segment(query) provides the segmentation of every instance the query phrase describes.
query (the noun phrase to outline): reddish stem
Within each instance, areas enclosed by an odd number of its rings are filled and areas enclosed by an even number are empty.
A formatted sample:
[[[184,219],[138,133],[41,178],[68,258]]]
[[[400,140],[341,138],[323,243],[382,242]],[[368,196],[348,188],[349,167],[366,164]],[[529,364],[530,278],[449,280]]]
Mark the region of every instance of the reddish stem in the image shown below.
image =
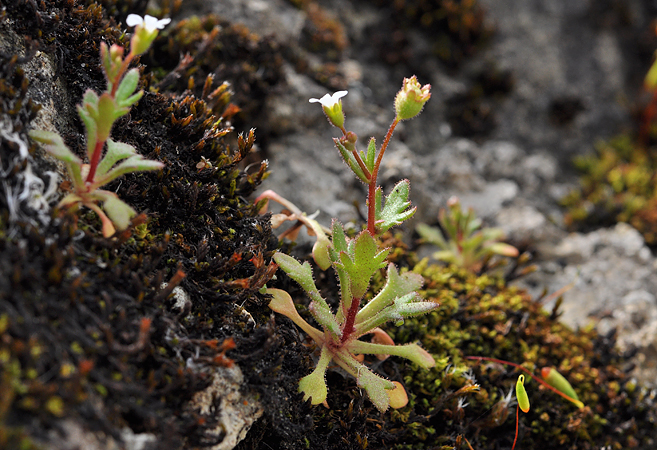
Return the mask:
[[[517,404],[516,417],[516,421],[515,436],[513,444],[512,449],[513,450],[515,449],[516,441],[517,443],[519,424],[519,407]]]
[[[354,325],[357,314],[359,310],[360,299],[356,298],[352,298],[352,302],[347,314],[346,321],[342,333],[341,342],[339,343],[344,344],[355,330]]]
[[[368,232],[374,237],[376,233],[375,219],[376,221],[375,200],[377,184],[377,178],[379,169],[383,156],[391,138],[395,128],[400,121],[396,118],[395,119],[390,126],[388,131],[385,137],[378,155],[371,175],[368,192]]]
[[[103,147],[105,142],[100,140],[96,142],[90,163],[90,167],[88,175],[86,181],[88,183],[93,183],[97,167],[99,164],[102,153]]]

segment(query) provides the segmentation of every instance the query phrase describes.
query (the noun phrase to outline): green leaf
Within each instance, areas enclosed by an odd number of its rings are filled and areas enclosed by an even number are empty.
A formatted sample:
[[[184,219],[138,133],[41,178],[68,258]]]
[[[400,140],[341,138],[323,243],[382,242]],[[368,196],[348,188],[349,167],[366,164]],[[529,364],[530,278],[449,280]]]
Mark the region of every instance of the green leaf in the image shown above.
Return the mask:
[[[93,115],[93,111],[88,107],[82,106],[77,106],[78,113],[84,124],[86,129],[87,143],[87,156],[91,161],[92,156],[97,140],[97,125],[96,121],[97,113],[96,111],[96,116]]]
[[[131,96],[135,91],[137,87],[139,80],[139,73],[138,69],[134,68],[127,72],[119,84],[115,94],[115,98],[118,105],[123,106],[132,106],[134,102],[131,103],[127,101],[129,96]]]
[[[396,345],[379,344],[355,340],[347,346],[351,352],[355,354],[391,355],[405,358],[411,361],[421,367],[426,368],[430,368],[435,366],[435,360],[428,352],[416,344]]]
[[[371,174],[374,170],[375,161],[376,153],[376,142],[374,138],[371,138],[368,145],[365,155],[361,150],[361,157],[365,165]]]
[[[116,105],[114,100],[109,93],[103,93],[98,100],[98,117],[96,121],[97,129],[97,139],[103,142],[109,138],[111,128],[116,118]]]
[[[341,337],[341,332],[339,326],[326,301],[320,294],[314,282],[312,275],[312,270],[308,262],[301,264],[295,258],[280,252],[276,252],[273,258],[280,268],[284,271],[303,288],[311,300],[311,306],[310,310],[314,317],[321,326],[337,337]]]
[[[99,97],[92,89],[87,89],[83,96],[83,100],[82,107],[87,108],[89,111],[92,117],[97,118],[98,116],[98,109]]]
[[[362,298],[366,291],[372,276],[376,270],[385,267],[385,261],[390,249],[384,249],[380,251],[375,240],[367,231],[363,231],[354,239],[349,242],[347,252],[340,252],[340,258],[343,266],[350,279],[352,297],[359,299]]]
[[[82,161],[67,147],[62,138],[58,133],[41,130],[31,130],[28,135],[36,141],[45,145],[45,150],[54,157],[64,162],[68,163],[81,165]]]
[[[329,255],[333,264],[334,268],[337,272],[340,285],[341,295],[340,307],[336,316],[338,322],[342,323],[351,305],[353,298],[351,290],[351,285],[350,278],[340,260],[340,252],[347,252],[348,246],[342,225],[335,219],[332,224],[332,244],[329,248]]]
[[[315,369],[314,369],[312,373],[302,378],[299,383],[299,392],[304,393],[304,402],[311,398],[311,404],[315,405],[325,402],[327,395],[327,388],[325,378],[325,374],[331,359],[331,354],[327,346],[323,346],[321,352],[320,358]]]
[[[387,391],[394,389],[395,385],[390,381],[376,375],[365,365],[357,361],[349,351],[343,350],[334,355],[333,360],[347,372],[356,378],[358,386],[364,389],[372,402],[381,412],[385,412],[389,406],[390,402],[389,396]]]
[[[380,326],[387,322],[392,321],[398,326],[402,324],[405,318],[407,318],[425,314],[439,307],[437,303],[425,301],[415,292],[413,292],[397,298],[396,297],[393,304],[386,307],[374,315],[356,324],[356,334],[359,336],[366,334],[375,328]]]
[[[427,243],[433,244],[438,246],[442,249],[447,249],[448,247],[446,242],[440,229],[436,227],[432,227],[423,223],[417,224],[416,230],[423,240],[424,239]]]
[[[368,185],[369,181],[363,172],[361,168],[355,159],[352,153],[343,146],[340,142],[338,138],[333,138],[334,142],[340,153],[342,157],[345,162],[356,176],[362,181]]]
[[[129,226],[131,218],[136,215],[135,210],[116,196],[110,196],[103,204],[103,208],[112,222],[113,222],[117,229],[124,230]],[[97,194],[100,191],[96,191]]]
[[[31,130],[28,135],[34,140],[43,144],[46,151],[54,157],[65,163],[75,186],[83,186],[84,182],[81,173],[82,160],[72,153],[58,133],[41,130]]]
[[[317,291],[317,288],[314,282],[312,274],[312,270],[309,263],[305,262],[302,264],[294,258],[281,252],[276,252],[273,257],[275,261],[283,271],[287,273],[289,277],[298,283],[306,292],[313,291]]]
[[[393,303],[395,299],[414,292],[422,287],[425,279],[420,275],[408,271],[400,276],[394,264],[390,263],[388,268],[386,284],[377,295],[364,306],[358,313],[356,317],[356,324],[363,322]]]
[[[385,205],[381,209],[381,191],[377,188],[376,203],[376,225],[378,233],[382,233],[410,218],[415,214],[416,208],[409,208],[411,204],[409,200],[410,184],[409,180],[400,180],[394,187],[390,193],[386,198]]]
[[[131,145],[124,143],[116,142],[111,139],[107,139],[107,151],[105,155],[98,165],[96,174],[99,178],[108,172],[116,162],[137,154],[135,148]]]
[[[102,176],[96,178],[96,185],[101,186],[125,174],[140,171],[148,171],[159,170],[163,168],[164,164],[157,161],[144,159],[141,155],[133,155],[118,164]]]

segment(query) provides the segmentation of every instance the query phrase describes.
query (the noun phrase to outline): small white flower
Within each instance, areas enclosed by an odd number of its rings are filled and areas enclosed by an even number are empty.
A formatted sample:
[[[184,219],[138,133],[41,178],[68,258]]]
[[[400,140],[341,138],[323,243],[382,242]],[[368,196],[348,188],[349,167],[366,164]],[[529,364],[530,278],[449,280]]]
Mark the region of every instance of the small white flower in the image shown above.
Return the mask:
[[[332,95],[328,94],[324,95],[321,99],[312,98],[308,101],[311,103],[316,103],[318,102],[324,107],[330,108],[337,104],[340,99],[341,98],[347,95],[348,91],[337,91]]]
[[[132,27],[142,25],[150,32],[156,29],[162,29],[171,22],[170,18],[161,19],[159,20],[155,17],[146,14],[144,18],[136,14],[129,14],[126,20],[126,24]]]

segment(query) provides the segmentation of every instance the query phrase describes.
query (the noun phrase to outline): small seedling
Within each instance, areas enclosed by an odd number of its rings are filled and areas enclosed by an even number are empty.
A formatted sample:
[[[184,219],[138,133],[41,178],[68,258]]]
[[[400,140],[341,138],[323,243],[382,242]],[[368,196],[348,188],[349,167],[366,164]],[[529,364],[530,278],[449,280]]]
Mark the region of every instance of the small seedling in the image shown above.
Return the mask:
[[[579,399],[571,384],[555,369],[551,367],[544,367],[541,371],[541,378],[537,377],[528,369],[518,364],[511,362],[488,357],[472,356],[468,356],[466,359],[482,361],[488,361],[512,366],[524,372],[539,383],[577,406],[580,409],[584,408],[584,404]],[[515,436],[512,448],[514,450],[517,442],[519,423],[519,409],[528,414],[530,408],[530,404],[528,395],[524,386],[525,377],[524,374],[520,374],[516,383],[515,388],[517,403]]]
[[[493,228],[482,228],[482,222],[470,207],[467,212],[463,212],[460,202],[457,197],[451,197],[447,203],[448,209],[441,209],[439,215],[439,223],[446,236],[444,237],[440,229],[423,224],[419,224],[416,229],[418,233],[426,243],[430,243],[438,246],[440,250],[433,255],[435,259],[460,266],[477,273],[485,266],[493,255],[499,255],[511,257],[517,257],[519,253],[515,247],[499,241],[505,236],[501,229]]]
[[[326,402],[327,394],[325,373],[332,361],[357,379],[358,386],[364,389],[372,402],[382,413],[390,407],[399,408],[407,404],[407,396],[402,384],[388,380],[374,373],[358,357],[364,354],[401,356],[425,368],[435,366],[434,358],[417,344],[395,345],[380,326],[391,321],[400,326],[406,318],[428,313],[438,307],[437,303],[424,301],[416,291],[424,284],[422,276],[410,272],[400,273],[394,264],[386,262],[390,249],[382,247],[377,238],[382,233],[410,218],[416,210],[410,207],[408,179],[399,182],[383,202],[382,188],[377,185],[377,176],[382,158],[397,124],[418,114],[430,97],[430,85],[421,86],[414,77],[405,80],[395,100],[396,115],[378,152],[374,139],[370,139],[366,152],[359,152],[356,147],[357,137],[354,132],[345,130],[341,99],[347,92],[340,92],[309,101],[320,103],[330,123],[342,131],[343,137],[333,139],[347,165],[358,178],[368,185],[368,213],[367,228],[350,239],[346,234],[342,225],[334,220],[329,234],[315,221],[302,213],[286,200],[271,192],[263,194],[258,200],[271,199],[280,203],[291,212],[287,217],[274,220],[297,220],[318,237],[312,255],[321,269],[333,267],[340,281],[339,306],[334,313],[315,284],[311,267],[308,261],[302,264],[292,257],[279,252],[274,255],[275,263],[302,287],[310,299],[309,311],[322,330],[313,327],[299,315],[289,294],[280,289],[267,289],[272,298],[269,305],[271,309],[288,317],[308,334],[321,349],[318,363],[314,371],[300,380],[299,391],[315,405]],[[381,269],[387,269],[386,284],[370,301],[361,306],[373,275]],[[365,342],[359,338],[374,333],[376,342]]]
[[[143,159],[132,145],[113,141],[110,137],[112,127],[116,120],[130,111],[143,95],[143,91],[136,91],[139,80],[139,71],[135,68],[128,70],[129,65],[134,58],[147,50],[157,35],[159,30],[169,23],[170,19],[158,20],[150,15],[143,18],[132,13],[127,19],[127,25],[136,27],[131,40],[130,53],[123,59],[124,48],[115,44],[109,47],[103,42],[100,47],[101,63],[107,79],[107,89],[100,96],[90,88],[85,92],[82,104],[78,106],[78,113],[86,128],[88,164],[86,164],[68,148],[59,134],[41,130],[34,130],[29,133],[33,139],[45,145],[45,150],[65,164],[73,185],[72,191],[57,204],[61,208],[72,208],[82,205],[94,211],[101,218],[103,235],[110,238],[117,229],[122,230],[126,229],[136,212],[113,192],[98,188],[128,173],[143,171],[159,170],[164,166],[161,162]]]

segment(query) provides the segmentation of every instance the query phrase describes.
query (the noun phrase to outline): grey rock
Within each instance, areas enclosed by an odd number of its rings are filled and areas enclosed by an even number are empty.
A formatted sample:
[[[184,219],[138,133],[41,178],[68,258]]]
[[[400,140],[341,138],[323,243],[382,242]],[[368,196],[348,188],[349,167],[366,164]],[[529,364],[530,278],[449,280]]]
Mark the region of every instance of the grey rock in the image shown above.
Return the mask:
[[[219,416],[219,424],[214,431],[215,436],[224,436],[220,443],[209,448],[213,450],[228,450],[234,448],[246,435],[251,426],[263,413],[263,407],[257,399],[256,394],[242,393],[243,376],[241,370],[236,364],[231,367],[219,367],[213,377],[212,385],[195,395],[190,406],[204,414],[208,414],[216,408],[216,412]],[[220,400],[217,408],[216,399]]]

